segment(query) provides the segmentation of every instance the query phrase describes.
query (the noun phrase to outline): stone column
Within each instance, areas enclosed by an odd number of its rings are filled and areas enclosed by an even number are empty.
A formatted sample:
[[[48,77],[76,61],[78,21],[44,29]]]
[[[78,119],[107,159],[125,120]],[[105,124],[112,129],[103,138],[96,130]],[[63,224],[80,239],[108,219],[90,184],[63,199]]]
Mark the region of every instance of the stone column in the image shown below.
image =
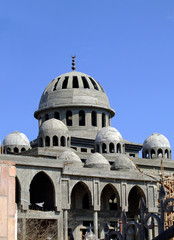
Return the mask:
[[[64,210],[64,240],[68,240],[68,210]]]
[[[94,225],[93,223],[94,231],[94,235],[95,233],[97,240],[98,238],[98,212],[96,211],[94,211],[93,220]]]

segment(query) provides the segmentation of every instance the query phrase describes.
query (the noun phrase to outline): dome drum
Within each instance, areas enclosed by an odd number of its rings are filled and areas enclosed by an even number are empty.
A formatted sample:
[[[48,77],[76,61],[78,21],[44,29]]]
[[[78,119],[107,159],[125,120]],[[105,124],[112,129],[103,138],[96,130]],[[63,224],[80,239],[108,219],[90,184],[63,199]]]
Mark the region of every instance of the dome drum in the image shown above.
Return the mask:
[[[170,148],[166,148],[162,147],[161,148],[155,147],[156,148],[147,149],[143,148],[142,155],[143,158],[153,159],[162,158],[167,159],[171,159],[171,150]]]

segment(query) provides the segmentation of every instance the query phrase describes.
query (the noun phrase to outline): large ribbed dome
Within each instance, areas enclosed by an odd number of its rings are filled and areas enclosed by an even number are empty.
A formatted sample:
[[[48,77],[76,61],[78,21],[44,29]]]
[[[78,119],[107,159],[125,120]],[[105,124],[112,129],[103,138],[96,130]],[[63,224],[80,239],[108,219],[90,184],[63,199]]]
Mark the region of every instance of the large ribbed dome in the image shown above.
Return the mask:
[[[73,71],[59,76],[53,80],[49,84],[44,91],[41,98],[38,111],[35,112],[35,117],[37,118],[40,111],[47,109],[61,107],[83,106],[98,107],[109,110],[113,117],[115,113],[113,109],[111,109],[107,96],[103,89],[97,81],[93,78],[86,74],[79,72]]]

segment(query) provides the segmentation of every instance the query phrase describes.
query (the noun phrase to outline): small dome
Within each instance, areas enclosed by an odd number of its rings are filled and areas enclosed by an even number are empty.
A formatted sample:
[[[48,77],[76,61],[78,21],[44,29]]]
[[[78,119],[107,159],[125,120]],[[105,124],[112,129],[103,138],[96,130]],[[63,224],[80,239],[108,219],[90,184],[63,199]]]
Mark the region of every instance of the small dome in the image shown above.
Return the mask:
[[[110,170],[110,165],[108,161],[99,153],[93,153],[95,154],[91,154],[89,158],[86,160],[85,167],[90,168],[98,168],[103,169]]]
[[[125,155],[118,155],[120,156],[116,156],[116,158],[114,162],[111,167],[112,170],[136,170],[136,168],[134,164],[130,158]]]
[[[68,133],[68,129],[66,125],[61,121],[54,118],[53,118],[51,119],[50,119],[44,122],[41,126],[39,130],[39,134],[42,133],[50,133],[54,132],[54,133],[58,131],[64,133]]]
[[[30,148],[30,143],[28,139],[25,134],[22,133],[17,131],[13,131],[15,132],[8,134],[10,135],[7,135],[3,142],[4,147],[11,146],[25,146]]]
[[[118,130],[112,127],[108,126],[109,127],[104,127],[98,132],[96,137],[95,142],[99,143],[100,142],[116,142],[114,141],[118,142],[122,141],[122,137]]]
[[[159,148],[170,148],[170,144],[167,138],[163,135],[158,133],[155,133],[153,134],[148,137],[147,138],[144,142],[143,145],[143,149]]]
[[[66,164],[80,165],[84,165],[83,164],[79,156],[71,150],[67,150],[65,151],[58,156],[58,160],[61,162],[65,163]]]

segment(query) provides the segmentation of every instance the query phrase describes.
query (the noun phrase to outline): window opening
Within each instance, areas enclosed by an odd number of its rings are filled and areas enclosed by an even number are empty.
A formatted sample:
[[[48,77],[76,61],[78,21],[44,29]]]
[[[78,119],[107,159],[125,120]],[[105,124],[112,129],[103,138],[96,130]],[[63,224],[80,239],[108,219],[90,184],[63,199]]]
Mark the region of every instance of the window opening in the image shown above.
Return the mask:
[[[72,113],[69,109],[66,113],[66,123],[68,126],[72,126]]]
[[[60,119],[60,115],[59,112],[54,112],[54,118],[59,120]]]
[[[121,144],[119,142],[117,145],[117,153],[121,153]]]
[[[92,111],[92,116],[91,114],[92,118],[92,126],[97,126],[97,115],[95,111]]]
[[[56,84],[55,82],[53,90],[54,92],[57,88],[57,85],[60,79],[61,78],[58,78]]]
[[[26,151],[26,149],[24,148],[22,148],[21,151],[22,152]]]
[[[49,120],[49,115],[47,114],[45,114],[45,121]]]
[[[102,127],[105,127],[106,125],[106,117],[105,113],[102,113]]]
[[[90,88],[87,80],[86,77],[82,76],[82,78],[83,84],[85,89],[89,89]]]
[[[19,151],[19,150],[16,146],[14,149],[14,153],[18,153]]]
[[[80,112],[79,110],[79,126],[85,126],[85,113],[82,109]]]
[[[156,156],[155,150],[153,148],[151,151],[151,158],[153,158],[153,160]]]
[[[79,85],[77,76],[73,76],[73,88],[79,88]]]
[[[102,145],[102,153],[107,153],[106,148],[106,144],[104,142]]]
[[[94,88],[95,89],[99,91],[99,89],[95,81],[90,77],[89,78]]]
[[[63,135],[61,138],[61,146],[64,147],[65,147],[65,137]]]
[[[111,143],[109,145],[109,151],[110,153],[114,153],[115,152],[114,145],[115,144]]]
[[[47,136],[46,135],[45,142],[45,146],[48,146],[46,147],[50,146],[50,138]]]
[[[165,158],[169,158],[169,152],[166,148],[165,153]]]
[[[81,152],[87,152],[87,149],[85,148],[81,148]]]
[[[53,136],[53,146],[58,146],[58,137],[57,136]]]
[[[68,81],[69,77],[65,77],[65,81],[64,79],[62,86],[62,89],[66,89],[68,84]]]
[[[162,149],[158,149],[158,157],[163,157],[163,154]]]

